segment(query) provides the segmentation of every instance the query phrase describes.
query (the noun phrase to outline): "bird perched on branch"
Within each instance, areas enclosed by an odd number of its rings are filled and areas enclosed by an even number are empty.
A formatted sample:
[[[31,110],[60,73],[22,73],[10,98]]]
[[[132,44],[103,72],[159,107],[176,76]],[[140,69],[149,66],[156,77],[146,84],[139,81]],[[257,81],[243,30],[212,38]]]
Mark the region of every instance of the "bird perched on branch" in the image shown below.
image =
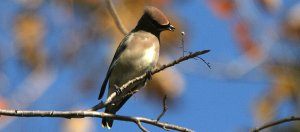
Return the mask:
[[[132,91],[144,86],[147,80],[143,80],[131,85],[124,90],[123,91],[119,91],[118,87],[135,78],[144,74],[144,73],[148,73],[148,78],[151,78],[151,71],[155,66],[158,60],[159,55],[160,39],[160,33],[165,30],[175,31],[173,30],[176,29],[172,26],[166,16],[158,9],[154,7],[149,6],[145,8],[144,13],[138,22],[136,26],[131,32],[126,35],[119,45],[116,51],[112,61],[110,65],[105,78],[102,85],[100,93],[98,99],[102,98],[106,88],[107,83],[109,82],[108,97],[115,92],[119,93],[116,98],[121,98],[125,96],[128,92]],[[106,107],[105,112],[115,114],[124,104],[131,96],[131,94],[118,102],[111,104]],[[113,120],[108,118],[103,118],[102,122],[102,126],[110,129],[113,124]]]

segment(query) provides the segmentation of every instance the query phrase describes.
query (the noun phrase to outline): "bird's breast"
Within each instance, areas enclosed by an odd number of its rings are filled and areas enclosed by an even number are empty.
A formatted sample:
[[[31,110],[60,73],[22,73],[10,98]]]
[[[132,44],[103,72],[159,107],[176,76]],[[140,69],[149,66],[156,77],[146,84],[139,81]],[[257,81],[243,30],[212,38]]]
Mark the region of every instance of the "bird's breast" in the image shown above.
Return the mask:
[[[159,52],[158,47],[157,47],[154,45],[149,47],[142,49],[144,48],[138,49],[133,50],[135,51],[130,51],[129,55],[123,57],[128,57],[128,60],[130,60],[126,63],[132,68],[136,68],[134,69],[140,71],[144,72],[144,70],[146,70],[154,66],[157,62]]]
[[[148,48],[141,48],[137,47],[133,49],[128,50],[124,51],[126,52],[119,57],[121,57],[119,62],[122,67],[126,67],[126,69],[136,71],[145,72],[145,70],[149,70],[149,68],[152,68],[157,63],[159,52],[159,47],[155,44],[151,44],[153,45],[146,47]]]
[[[139,33],[140,34],[135,33],[137,34],[131,35],[129,36],[126,42],[127,43],[127,47],[126,48],[120,56],[115,65],[111,75],[110,82],[114,84],[121,85],[129,80],[141,75],[150,70],[156,65],[159,55],[159,40],[154,36],[150,35],[146,35]]]
[[[141,58],[142,63],[145,63],[145,65],[153,63],[155,61],[157,52],[155,48],[155,46],[153,46],[145,50]]]

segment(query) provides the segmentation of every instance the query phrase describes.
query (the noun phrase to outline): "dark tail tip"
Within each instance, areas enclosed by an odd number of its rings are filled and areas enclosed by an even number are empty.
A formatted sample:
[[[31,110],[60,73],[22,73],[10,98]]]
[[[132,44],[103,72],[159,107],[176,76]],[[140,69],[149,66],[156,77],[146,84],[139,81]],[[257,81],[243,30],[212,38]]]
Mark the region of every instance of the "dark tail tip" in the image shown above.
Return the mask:
[[[104,118],[102,120],[102,127],[106,127],[105,128],[111,129],[113,124],[113,120],[112,119]]]

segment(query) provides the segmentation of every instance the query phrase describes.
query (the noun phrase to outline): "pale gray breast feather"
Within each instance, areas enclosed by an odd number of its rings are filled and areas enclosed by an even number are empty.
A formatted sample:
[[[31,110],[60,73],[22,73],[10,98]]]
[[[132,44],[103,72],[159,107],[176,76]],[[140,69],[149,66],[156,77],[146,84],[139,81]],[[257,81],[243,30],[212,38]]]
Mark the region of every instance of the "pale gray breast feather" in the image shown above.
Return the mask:
[[[152,45],[152,46],[148,48],[144,51],[144,56],[143,54],[142,60],[145,61],[145,62],[150,64],[151,63],[154,61],[155,61],[157,52],[156,49],[155,44]]]

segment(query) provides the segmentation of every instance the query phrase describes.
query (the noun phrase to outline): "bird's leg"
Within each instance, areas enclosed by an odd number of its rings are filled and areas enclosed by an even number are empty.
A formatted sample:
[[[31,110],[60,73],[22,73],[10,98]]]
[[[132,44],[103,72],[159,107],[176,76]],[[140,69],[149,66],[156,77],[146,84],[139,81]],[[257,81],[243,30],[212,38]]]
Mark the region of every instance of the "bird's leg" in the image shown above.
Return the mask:
[[[114,85],[114,86],[116,90],[116,95],[118,96],[122,93],[122,89],[120,89],[120,87],[116,85]]]
[[[148,80],[152,80],[152,71],[150,70],[146,72],[146,79]]]

